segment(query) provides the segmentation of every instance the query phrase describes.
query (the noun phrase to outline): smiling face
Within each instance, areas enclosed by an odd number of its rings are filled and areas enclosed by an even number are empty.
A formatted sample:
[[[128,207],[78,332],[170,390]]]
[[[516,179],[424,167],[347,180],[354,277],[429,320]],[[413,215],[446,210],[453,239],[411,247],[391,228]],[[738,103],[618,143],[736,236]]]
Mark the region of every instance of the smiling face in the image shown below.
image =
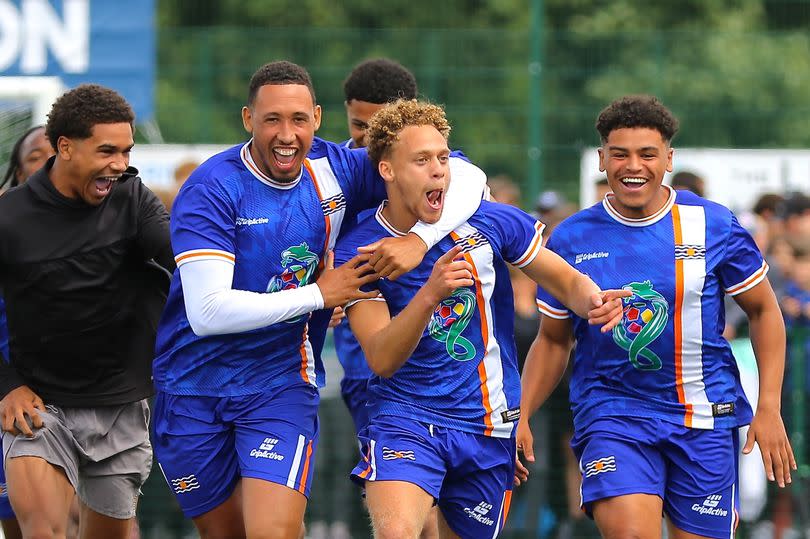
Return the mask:
[[[45,128],[41,127],[31,132],[22,142],[20,148],[20,165],[16,172],[17,182],[21,184],[25,182],[30,176],[43,167],[49,158],[55,153],[48,140],[45,134]]]
[[[432,125],[406,126],[399,132],[397,140],[379,163],[379,172],[387,184],[387,190],[391,209],[406,220],[414,223],[418,220],[428,223],[436,223],[441,216],[445,193],[450,180],[449,157],[450,151],[443,135]]]
[[[312,145],[315,133],[320,126],[321,114],[320,106],[315,105],[311,93],[307,86],[299,84],[267,84],[260,87],[252,104],[242,110],[244,128],[253,135],[253,142],[250,147],[251,156],[263,173],[278,181],[291,181],[297,178],[301,171],[304,160]]]
[[[91,136],[84,139],[61,137],[57,140],[59,172],[52,172],[52,179],[57,188],[67,197],[80,199],[90,205],[96,206],[100,205],[113,188],[114,182],[118,180],[129,165],[130,152],[134,144],[132,129],[130,123],[115,123],[111,124],[97,124],[91,128]]]
[[[668,191],[661,186],[666,171],[672,171],[673,150],[657,129],[636,127],[634,128],[621,128],[611,131],[603,145],[599,150],[600,171],[606,173],[609,185],[614,194],[609,200],[616,210],[624,216],[630,218],[642,218],[652,215],[665,204],[669,196]]]

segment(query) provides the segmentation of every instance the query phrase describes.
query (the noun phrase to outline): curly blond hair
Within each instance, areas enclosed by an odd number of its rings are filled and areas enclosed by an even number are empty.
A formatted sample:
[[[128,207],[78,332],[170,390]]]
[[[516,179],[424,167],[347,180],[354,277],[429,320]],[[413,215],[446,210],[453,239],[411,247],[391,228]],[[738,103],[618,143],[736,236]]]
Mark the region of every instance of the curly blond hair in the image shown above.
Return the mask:
[[[365,141],[370,159],[376,166],[390,151],[392,146],[399,138],[399,134],[405,127],[426,125],[435,127],[447,141],[451,128],[444,111],[441,107],[427,102],[420,102],[414,99],[410,100],[400,99],[383,107],[370,118],[365,136]]]

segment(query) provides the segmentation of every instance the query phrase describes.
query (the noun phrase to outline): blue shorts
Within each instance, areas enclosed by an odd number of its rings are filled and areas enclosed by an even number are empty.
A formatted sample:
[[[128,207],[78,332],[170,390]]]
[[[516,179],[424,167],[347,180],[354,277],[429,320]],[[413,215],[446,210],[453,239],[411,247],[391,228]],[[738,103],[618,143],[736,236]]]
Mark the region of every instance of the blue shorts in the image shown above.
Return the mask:
[[[194,518],[214,509],[229,498],[240,478],[251,477],[287,486],[308,497],[312,480],[318,434],[317,410],[320,397],[316,388],[302,384],[297,386],[280,388],[260,394],[230,397],[179,396],[158,392],[155,399],[153,418],[154,434],[154,452],[164,476],[187,517]]]
[[[738,480],[738,455],[739,443],[737,429],[720,429],[710,430],[694,429],[657,419],[618,417],[605,417],[595,421],[581,433],[576,433],[571,445],[579,461],[583,479],[581,491],[583,507],[590,516],[593,502],[610,497],[639,493],[656,495],[663,499],[665,514],[677,528],[698,535],[721,539],[732,537],[738,521],[737,510],[739,503]]]
[[[352,417],[355,427],[355,432],[359,434],[368,423],[369,420],[366,406],[368,398],[368,379],[352,379],[344,377],[340,383],[341,391],[341,395]]]
[[[11,507],[9,499],[4,468],[4,461],[0,467],[0,519],[3,520],[16,518],[12,508]],[[0,457],[1,459],[3,454],[2,443],[2,437],[0,437]]]
[[[444,517],[454,532],[464,539],[491,538],[497,536],[506,521],[512,492],[516,451],[514,438],[494,438],[431,425],[414,420],[389,416],[377,416],[360,435],[364,456],[352,472],[352,480],[362,485],[367,481],[405,481],[419,486],[435,499]]]

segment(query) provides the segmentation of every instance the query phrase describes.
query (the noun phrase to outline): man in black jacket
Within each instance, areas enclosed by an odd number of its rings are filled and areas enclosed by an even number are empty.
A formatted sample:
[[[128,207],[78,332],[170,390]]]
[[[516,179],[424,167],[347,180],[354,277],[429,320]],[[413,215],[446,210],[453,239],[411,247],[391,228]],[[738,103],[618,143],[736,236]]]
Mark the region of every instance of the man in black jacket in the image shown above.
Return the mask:
[[[150,378],[156,325],[166,298],[169,272],[174,270],[165,208],[128,166],[133,140],[132,123],[135,118],[128,103],[116,92],[97,85],[82,85],[58,98],[49,114],[46,133],[57,154],[27,182],[0,198],[0,282],[6,302],[10,340],[10,365],[0,364],[0,410],[8,487],[11,501],[25,536],[64,536],[68,510],[75,490],[81,502],[81,537],[125,538],[129,532],[140,488],[150,471],[151,459],[146,398],[153,392]]]

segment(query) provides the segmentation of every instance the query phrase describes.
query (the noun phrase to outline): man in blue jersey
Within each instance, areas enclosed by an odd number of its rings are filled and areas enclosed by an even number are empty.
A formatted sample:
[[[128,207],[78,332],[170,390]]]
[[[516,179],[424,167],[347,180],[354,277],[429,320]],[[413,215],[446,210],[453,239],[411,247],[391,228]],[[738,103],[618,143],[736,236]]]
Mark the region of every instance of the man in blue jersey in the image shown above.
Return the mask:
[[[759,443],[768,477],[784,487],[796,465],[780,414],[780,396],[785,354],[785,329],[777,302],[766,276],[768,267],[753,241],[728,209],[686,191],[676,191],[662,184],[665,172],[672,170],[673,149],[670,144],[679,123],[654,96],[628,96],[614,102],[601,112],[595,125],[603,143],[599,150],[600,170],[606,173],[612,192],[599,203],[572,216],[557,227],[547,246],[604,287],[626,288],[634,294],[624,300],[623,321],[608,334],[592,331],[583,319],[559,303],[543,288],[538,290],[538,309],[545,316],[523,372],[523,393],[517,439],[530,461],[533,457],[528,417],[542,404],[562,376],[573,341],[577,342],[570,391],[575,433],[572,444],[583,475],[582,504],[605,537],[660,538],[662,511],[667,517],[670,538],[732,537],[737,523],[737,427],[751,423],[743,453]],[[759,369],[759,402],[754,415],[741,387],[738,370],[728,343],[722,338],[725,294],[732,295],[748,316]]]
[[[514,207],[483,202],[477,212],[426,253],[423,263],[396,281],[381,279],[366,288],[378,292],[380,297],[355,300],[347,306],[347,316],[375,376],[369,382],[369,423],[361,434],[364,456],[351,476],[365,486],[375,537],[417,537],[435,500],[439,508],[440,537],[497,537],[506,518],[515,471],[514,423],[519,413],[519,379],[512,332],[513,315],[511,287],[506,262],[512,263],[553,290],[564,302],[593,323],[605,323],[608,329],[621,318],[621,303],[615,296],[624,292],[601,293],[595,284],[542,246],[542,224]],[[400,236],[418,221],[436,222],[443,212],[443,191],[450,178],[448,136],[450,128],[441,107],[402,99],[373,115],[366,138],[369,154],[385,182],[388,198],[377,210],[365,213],[357,227],[338,242],[336,261],[350,260],[359,247],[387,237]]]
[[[171,225],[172,242],[178,267],[158,331],[154,377],[157,393],[154,416],[156,453],[159,463],[185,514],[193,519],[202,537],[298,537],[312,479],[317,437],[318,386],[323,383],[323,371],[310,340],[322,339],[325,326],[316,330],[308,325],[310,312],[369,296],[358,288],[370,280],[371,265],[391,279],[418,263],[426,249],[474,211],[480,202],[485,179],[482,171],[465,161],[454,165],[461,171],[460,188],[449,187],[447,197],[456,207],[445,223],[415,225],[409,237],[394,244],[394,250],[409,256],[405,263],[377,252],[359,255],[338,269],[332,269],[330,252],[344,222],[351,222],[357,212],[380,202],[384,195],[382,184],[365,151],[354,150],[313,137],[322,117],[308,72],[300,66],[284,61],[264,65],[253,75],[242,117],[251,140],[212,157],[198,168],[182,187],[173,206]]]

